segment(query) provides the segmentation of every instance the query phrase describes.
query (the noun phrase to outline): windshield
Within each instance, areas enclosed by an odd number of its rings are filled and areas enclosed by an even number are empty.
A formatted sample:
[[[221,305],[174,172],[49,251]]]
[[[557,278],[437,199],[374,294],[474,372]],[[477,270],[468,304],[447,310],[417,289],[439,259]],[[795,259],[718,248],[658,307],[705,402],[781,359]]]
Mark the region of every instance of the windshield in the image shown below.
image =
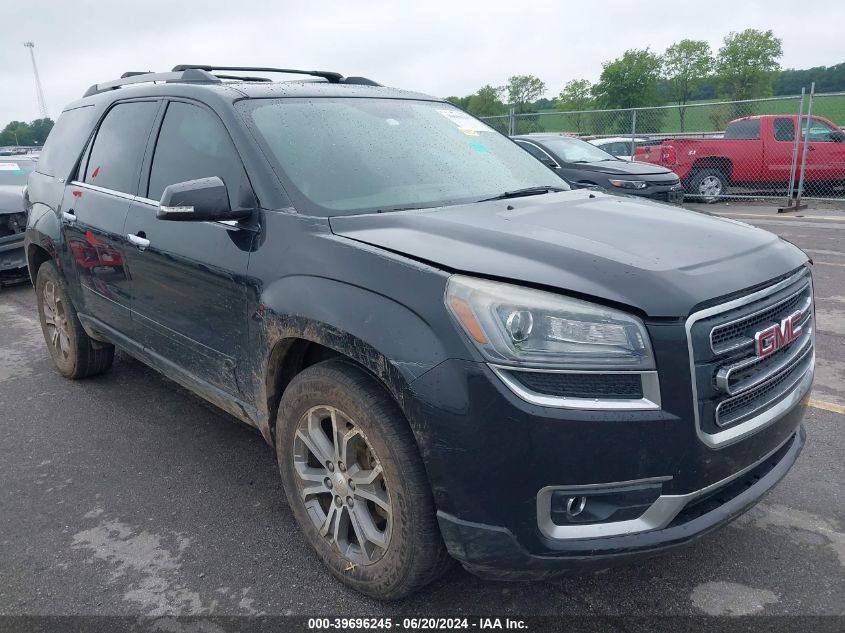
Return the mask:
[[[614,156],[590,143],[575,138],[563,137],[558,137],[554,138],[542,138],[541,143],[554,153],[563,161],[568,163],[589,162],[595,162],[611,160],[617,160]]]
[[[460,110],[445,103],[409,100],[348,98],[340,99],[310,99],[254,100],[242,101],[239,105],[290,194],[297,209],[315,215],[336,215],[442,206],[490,198],[506,191],[545,186],[566,188],[565,183],[507,138]]]
[[[28,175],[33,169],[34,165],[31,161],[6,161],[0,160],[0,185],[26,186]]]

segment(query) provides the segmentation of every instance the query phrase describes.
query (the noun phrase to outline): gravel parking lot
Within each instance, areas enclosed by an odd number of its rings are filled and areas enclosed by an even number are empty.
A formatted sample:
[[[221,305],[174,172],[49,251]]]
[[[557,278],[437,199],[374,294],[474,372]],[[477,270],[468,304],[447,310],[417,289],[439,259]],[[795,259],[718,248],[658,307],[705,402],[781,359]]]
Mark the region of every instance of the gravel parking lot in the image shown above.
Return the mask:
[[[259,435],[122,353],[111,371],[102,377],[80,382],[65,381],[52,369],[37,322],[34,295],[29,285],[0,290],[0,614],[100,614],[141,615],[198,614],[395,615],[412,612],[425,615],[522,615],[845,614],[845,273],[845,212],[821,209],[781,217],[768,208],[721,204],[699,207],[774,231],[803,248],[815,261],[818,322],[816,383],[807,419],[809,441],[796,467],[760,505],[733,524],[676,553],[596,575],[571,576],[549,582],[510,584],[482,581],[457,568],[442,581],[403,603],[383,604],[358,596],[333,580],[308,549],[283,498],[273,454]]]

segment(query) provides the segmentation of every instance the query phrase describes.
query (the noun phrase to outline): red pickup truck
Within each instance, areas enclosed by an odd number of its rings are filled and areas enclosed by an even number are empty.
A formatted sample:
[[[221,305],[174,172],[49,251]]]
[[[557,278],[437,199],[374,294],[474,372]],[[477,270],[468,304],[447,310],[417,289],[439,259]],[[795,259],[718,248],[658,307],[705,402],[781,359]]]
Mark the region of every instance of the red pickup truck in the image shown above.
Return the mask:
[[[634,159],[653,163],[669,168],[679,176],[688,193],[706,198],[714,198],[724,194],[730,185],[763,189],[785,189],[789,181],[797,116],[781,115],[764,115],[740,118],[729,122],[722,138],[679,138],[665,139],[656,144],[639,144],[635,151]],[[845,182],[845,133],[828,120],[818,116],[804,117],[802,119],[802,133],[799,145],[799,160],[805,137],[809,142],[804,182],[815,187],[831,187]]]

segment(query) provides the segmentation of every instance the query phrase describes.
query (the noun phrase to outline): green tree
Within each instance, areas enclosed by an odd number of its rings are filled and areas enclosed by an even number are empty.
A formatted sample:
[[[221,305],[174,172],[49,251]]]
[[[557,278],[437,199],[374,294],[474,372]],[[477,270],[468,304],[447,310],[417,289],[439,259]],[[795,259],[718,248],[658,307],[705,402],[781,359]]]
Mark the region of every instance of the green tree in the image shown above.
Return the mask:
[[[517,114],[525,113],[529,111],[529,105],[543,95],[546,91],[546,85],[542,80],[535,76],[531,75],[514,75],[509,78],[507,84],[503,90],[507,92],[509,104],[514,107]]]
[[[27,123],[20,121],[11,121],[0,133],[0,145],[34,145],[34,139],[31,128]]]
[[[501,100],[503,89],[499,87],[494,87],[488,84],[483,86],[474,94],[469,96],[466,108],[469,112],[478,117],[493,116],[500,116],[506,114],[506,106]]]
[[[617,109],[640,108],[657,104],[659,100],[657,88],[662,66],[662,58],[647,48],[639,50],[635,49],[625,51],[622,57],[605,63],[599,81],[591,90],[599,107],[607,109]],[[665,110],[638,111],[636,128],[638,132],[655,132],[660,130]],[[601,132],[606,133],[617,133],[630,132],[632,128],[632,115],[628,113],[614,113],[607,116],[608,123]]]
[[[40,119],[37,119],[31,122],[29,126],[32,132],[34,144],[39,145],[43,145],[47,138],[54,124],[53,120],[49,118],[44,118]]]
[[[771,95],[774,73],[780,69],[779,59],[783,56],[782,40],[774,36],[772,30],[764,31],[753,29],[747,29],[739,33],[731,32],[724,39],[723,46],[719,49],[716,61],[716,71],[723,96],[738,100],[749,99]]]
[[[638,50],[632,49],[625,52],[622,57],[605,63],[598,83],[592,88],[592,92],[599,106],[608,109],[644,107],[657,104],[657,85],[662,67],[662,59],[648,49]]]
[[[592,83],[585,79],[574,79],[566,83],[557,100],[556,109],[562,112],[569,112],[576,113],[565,117],[561,123],[566,123],[565,130],[583,134],[593,133],[588,124],[591,120],[590,115],[585,115],[583,111],[594,108],[595,100],[591,94]]]
[[[567,82],[560,94],[557,101],[557,110],[565,112],[571,112],[587,110],[592,108],[594,104],[594,99],[591,92],[592,87],[591,82],[585,79],[575,79]]]
[[[685,132],[685,121],[686,105],[694,92],[698,90],[702,83],[712,72],[714,63],[709,44],[705,41],[684,39],[667,48],[663,56],[662,75],[665,80],[672,101],[679,106],[680,131]]]
[[[454,96],[446,97],[446,100],[454,105],[463,109],[466,109],[470,98],[470,96],[460,97]]]

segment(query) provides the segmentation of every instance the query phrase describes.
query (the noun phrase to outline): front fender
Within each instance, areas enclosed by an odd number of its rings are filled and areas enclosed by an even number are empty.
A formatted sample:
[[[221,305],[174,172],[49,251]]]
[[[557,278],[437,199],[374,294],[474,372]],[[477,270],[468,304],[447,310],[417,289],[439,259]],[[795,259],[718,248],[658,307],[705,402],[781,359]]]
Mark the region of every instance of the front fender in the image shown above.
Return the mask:
[[[289,276],[270,284],[261,294],[259,312],[263,314],[260,331],[263,362],[260,371],[266,377],[270,370],[271,354],[275,347],[287,339],[304,339],[327,347],[354,360],[379,378],[402,407],[405,389],[408,384],[448,357],[444,344],[424,317],[392,299],[367,289],[332,279],[315,276]],[[270,396],[265,390],[262,403]]]

